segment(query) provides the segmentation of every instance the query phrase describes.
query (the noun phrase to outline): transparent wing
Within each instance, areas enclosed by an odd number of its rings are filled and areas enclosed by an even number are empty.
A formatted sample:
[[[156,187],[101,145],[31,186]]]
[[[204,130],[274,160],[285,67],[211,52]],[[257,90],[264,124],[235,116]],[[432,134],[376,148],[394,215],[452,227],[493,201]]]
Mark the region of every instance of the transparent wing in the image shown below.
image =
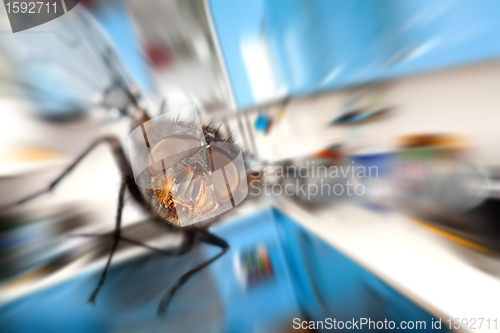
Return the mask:
[[[129,75],[123,62],[105,33],[81,4],[74,9],[54,20],[28,30],[16,33],[6,32],[9,28],[5,26],[0,36],[0,49],[4,60],[3,69],[0,74],[0,93],[11,97],[32,100],[40,114],[48,116],[59,116],[72,115],[88,109],[97,108],[116,109],[125,114],[130,105],[136,102],[138,88]]]

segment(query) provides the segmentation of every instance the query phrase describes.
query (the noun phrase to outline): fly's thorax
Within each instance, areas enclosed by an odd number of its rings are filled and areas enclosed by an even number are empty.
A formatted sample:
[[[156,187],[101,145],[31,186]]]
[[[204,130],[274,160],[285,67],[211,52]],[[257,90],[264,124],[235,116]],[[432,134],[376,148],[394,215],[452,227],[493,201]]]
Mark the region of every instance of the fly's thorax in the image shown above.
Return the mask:
[[[168,223],[183,227],[195,223],[208,220],[234,207],[246,197],[247,192],[245,167],[240,147],[233,143],[230,135],[224,135],[219,128],[201,124],[193,107],[187,107],[179,110],[158,116],[140,124],[129,136],[130,159],[136,184],[146,192],[153,211]]]
[[[218,204],[211,175],[212,171],[209,152],[209,146],[205,146],[200,148],[192,155],[185,158],[180,162],[167,169],[162,170],[161,172],[151,177],[152,182],[155,195],[162,205],[176,213],[179,225],[184,220],[192,220],[205,215],[213,211],[218,208]],[[164,162],[163,165],[168,165],[168,162]]]

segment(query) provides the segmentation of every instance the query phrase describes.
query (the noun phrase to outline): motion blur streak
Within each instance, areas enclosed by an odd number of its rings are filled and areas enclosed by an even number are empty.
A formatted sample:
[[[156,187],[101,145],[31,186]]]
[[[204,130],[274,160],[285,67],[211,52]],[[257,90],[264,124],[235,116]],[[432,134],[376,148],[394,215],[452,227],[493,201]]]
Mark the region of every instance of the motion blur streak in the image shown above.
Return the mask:
[[[221,258],[198,272],[174,295],[164,318],[155,316],[159,302],[182,275],[221,251],[195,240],[193,251],[180,256],[165,256],[159,250],[178,248],[184,239],[152,224],[142,210],[126,197],[121,236],[130,241],[120,241],[95,306],[86,303],[102,272],[113,244],[120,175],[107,146],[97,148],[51,190],[21,205],[0,211],[0,325],[2,332],[275,332],[294,332],[293,321],[317,323],[329,318],[345,322],[364,317],[372,321],[425,322],[427,331],[498,332],[500,288],[500,154],[499,150],[500,2],[496,0],[175,0],[65,0],[66,7],[77,2],[73,9],[33,28],[14,33],[8,15],[15,2],[0,6],[0,208],[47,188],[97,137],[116,135],[128,153],[127,141],[133,110],[147,110],[151,118],[188,106],[196,106],[201,123],[210,123],[242,147],[249,194],[241,204],[213,219],[210,231],[229,242],[230,250]],[[301,331],[323,331],[313,325]]]

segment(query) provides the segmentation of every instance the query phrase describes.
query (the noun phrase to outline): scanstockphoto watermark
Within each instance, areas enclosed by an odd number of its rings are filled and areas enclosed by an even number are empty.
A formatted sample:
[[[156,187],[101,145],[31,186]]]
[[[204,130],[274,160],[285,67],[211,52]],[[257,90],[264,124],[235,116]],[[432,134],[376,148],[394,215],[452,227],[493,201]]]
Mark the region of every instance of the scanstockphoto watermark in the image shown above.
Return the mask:
[[[443,326],[441,319],[437,320],[433,318],[429,321],[419,320],[402,321],[398,322],[386,319],[382,320],[373,320],[369,318],[361,318],[349,320],[338,320],[334,318],[326,318],[325,320],[311,321],[302,320],[299,318],[293,318],[293,329],[332,330],[368,330],[372,331],[377,330],[385,331],[394,330],[426,330],[429,328],[432,330],[441,330]]]
[[[302,320],[299,318],[294,318],[292,328],[296,330],[302,329],[321,330],[368,330],[372,331],[379,330],[383,331],[396,330],[440,330],[479,330],[483,329],[490,330],[498,330],[498,318],[475,317],[467,318],[435,318],[431,317],[426,320],[410,320],[396,321],[385,318],[382,320],[373,320],[369,318],[353,318],[350,320],[338,320],[335,318],[326,318],[323,320]]]
[[[318,196],[362,196],[366,193],[366,189],[363,179],[379,177],[379,171],[377,166],[370,166],[356,165],[353,161],[349,164],[339,165],[331,165],[317,164],[314,160],[308,161],[300,165],[267,166],[260,170],[258,164],[252,163],[251,168],[255,177],[250,183],[250,189],[249,194],[256,196],[263,194],[268,195],[280,195],[284,194],[289,196],[298,195],[305,197],[309,199]]]

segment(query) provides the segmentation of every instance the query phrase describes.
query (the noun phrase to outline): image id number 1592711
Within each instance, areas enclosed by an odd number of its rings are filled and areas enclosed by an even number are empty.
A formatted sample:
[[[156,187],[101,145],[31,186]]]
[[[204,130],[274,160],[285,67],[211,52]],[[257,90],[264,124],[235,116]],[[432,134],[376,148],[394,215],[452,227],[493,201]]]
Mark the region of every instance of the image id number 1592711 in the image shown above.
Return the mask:
[[[57,7],[56,1],[50,2],[19,1],[19,2],[5,2],[7,13],[15,13],[13,14],[22,13],[30,13],[34,14],[41,13],[56,13]]]
[[[449,329],[497,329],[498,327],[497,323],[498,319],[497,318],[493,319],[487,318],[450,318],[446,320],[448,324]]]

